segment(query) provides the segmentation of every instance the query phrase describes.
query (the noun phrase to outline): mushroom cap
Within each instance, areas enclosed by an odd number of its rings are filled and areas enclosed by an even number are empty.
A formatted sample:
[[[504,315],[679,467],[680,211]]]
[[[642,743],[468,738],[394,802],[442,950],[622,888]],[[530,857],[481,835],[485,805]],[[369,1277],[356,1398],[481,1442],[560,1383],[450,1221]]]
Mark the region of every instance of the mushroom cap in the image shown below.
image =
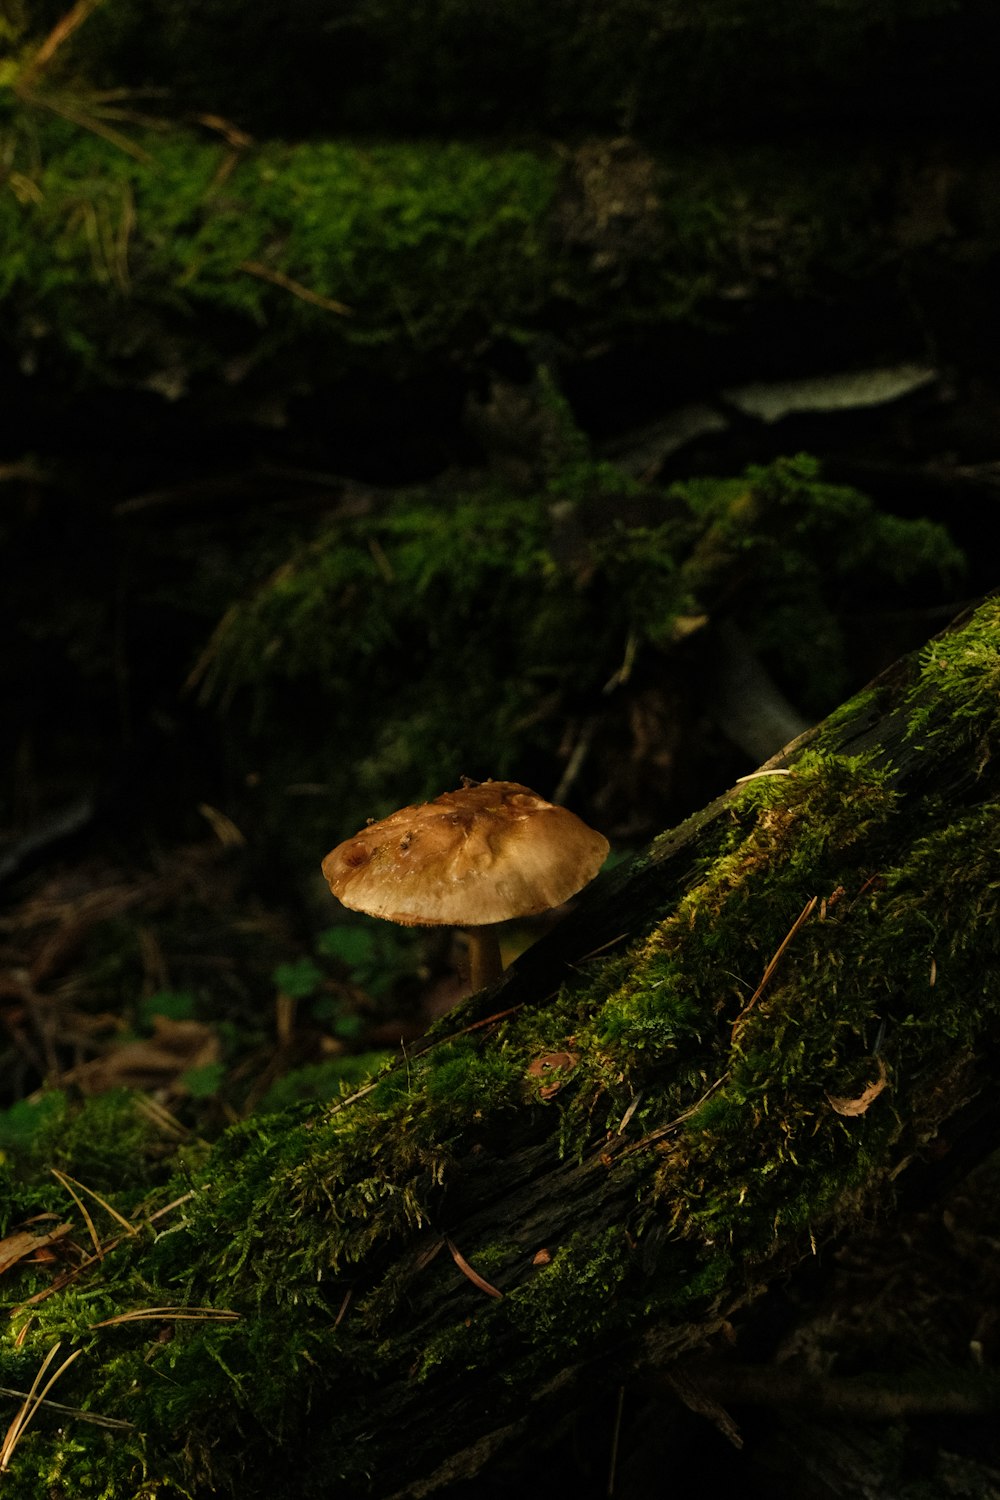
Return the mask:
[[[519,783],[489,780],[442,795],[425,804],[406,807],[358,832],[328,854],[321,867],[334,895],[347,907],[405,925],[478,926],[534,914],[561,904],[595,877],[608,852],[609,842],[566,809],[550,804]]]

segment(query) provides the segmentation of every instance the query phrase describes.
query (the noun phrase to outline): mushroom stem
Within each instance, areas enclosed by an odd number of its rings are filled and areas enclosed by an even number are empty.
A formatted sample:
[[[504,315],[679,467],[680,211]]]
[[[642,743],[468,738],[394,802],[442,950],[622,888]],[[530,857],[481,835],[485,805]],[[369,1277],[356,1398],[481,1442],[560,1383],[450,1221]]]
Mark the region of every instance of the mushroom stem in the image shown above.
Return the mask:
[[[466,929],[471,989],[475,992],[496,982],[502,975],[502,964],[496,926],[489,924]]]

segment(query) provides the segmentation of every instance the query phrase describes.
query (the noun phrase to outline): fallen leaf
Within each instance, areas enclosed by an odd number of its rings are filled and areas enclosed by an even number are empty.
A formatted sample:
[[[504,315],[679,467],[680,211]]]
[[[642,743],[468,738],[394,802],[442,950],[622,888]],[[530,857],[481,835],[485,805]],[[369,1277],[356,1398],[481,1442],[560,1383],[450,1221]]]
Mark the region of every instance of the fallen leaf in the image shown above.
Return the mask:
[[[878,1080],[868,1083],[860,1095],[852,1099],[827,1095],[828,1100],[834,1111],[843,1116],[853,1117],[862,1115],[887,1086],[888,1080],[887,1071],[883,1062],[880,1058],[876,1060],[879,1074]]]
[[[70,1232],[71,1226],[67,1224],[62,1224],[45,1234],[40,1235],[22,1230],[16,1231],[0,1240],[0,1274],[9,1269],[20,1261],[58,1240]]]
[[[535,1078],[544,1078],[555,1071],[565,1075],[574,1069],[578,1061],[577,1055],[567,1051],[549,1053],[536,1059],[531,1063],[527,1071],[529,1076]],[[551,1081],[540,1089],[541,1099],[548,1099],[558,1092],[566,1080],[564,1076]]]

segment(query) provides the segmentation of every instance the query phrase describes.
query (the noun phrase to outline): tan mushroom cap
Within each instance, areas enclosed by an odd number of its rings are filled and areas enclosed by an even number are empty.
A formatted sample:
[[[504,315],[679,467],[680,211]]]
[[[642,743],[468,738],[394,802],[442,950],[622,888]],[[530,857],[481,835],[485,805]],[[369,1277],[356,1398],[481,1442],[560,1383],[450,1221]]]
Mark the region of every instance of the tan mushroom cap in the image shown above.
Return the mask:
[[[328,854],[321,867],[333,893],[347,907],[405,925],[478,926],[534,914],[559,905],[586,885],[598,872],[609,850],[608,841],[567,810],[548,803],[522,784],[489,780],[442,795],[425,804],[407,807],[360,831]]]

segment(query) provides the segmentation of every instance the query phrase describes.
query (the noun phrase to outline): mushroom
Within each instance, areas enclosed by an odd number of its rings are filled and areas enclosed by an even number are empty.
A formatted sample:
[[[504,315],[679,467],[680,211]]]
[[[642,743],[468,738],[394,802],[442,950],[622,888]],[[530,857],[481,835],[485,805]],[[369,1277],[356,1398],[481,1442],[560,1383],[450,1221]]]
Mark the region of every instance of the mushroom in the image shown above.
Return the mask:
[[[502,969],[495,923],[539,913],[563,903],[596,876],[608,852],[609,842],[566,809],[550,804],[526,787],[514,782],[488,780],[480,783],[466,780],[461,789],[443,794],[428,803],[403,808],[339,844],[324,860],[321,868],[333,894],[349,908],[405,925],[453,925],[468,930],[471,986],[477,990],[499,979]]]

